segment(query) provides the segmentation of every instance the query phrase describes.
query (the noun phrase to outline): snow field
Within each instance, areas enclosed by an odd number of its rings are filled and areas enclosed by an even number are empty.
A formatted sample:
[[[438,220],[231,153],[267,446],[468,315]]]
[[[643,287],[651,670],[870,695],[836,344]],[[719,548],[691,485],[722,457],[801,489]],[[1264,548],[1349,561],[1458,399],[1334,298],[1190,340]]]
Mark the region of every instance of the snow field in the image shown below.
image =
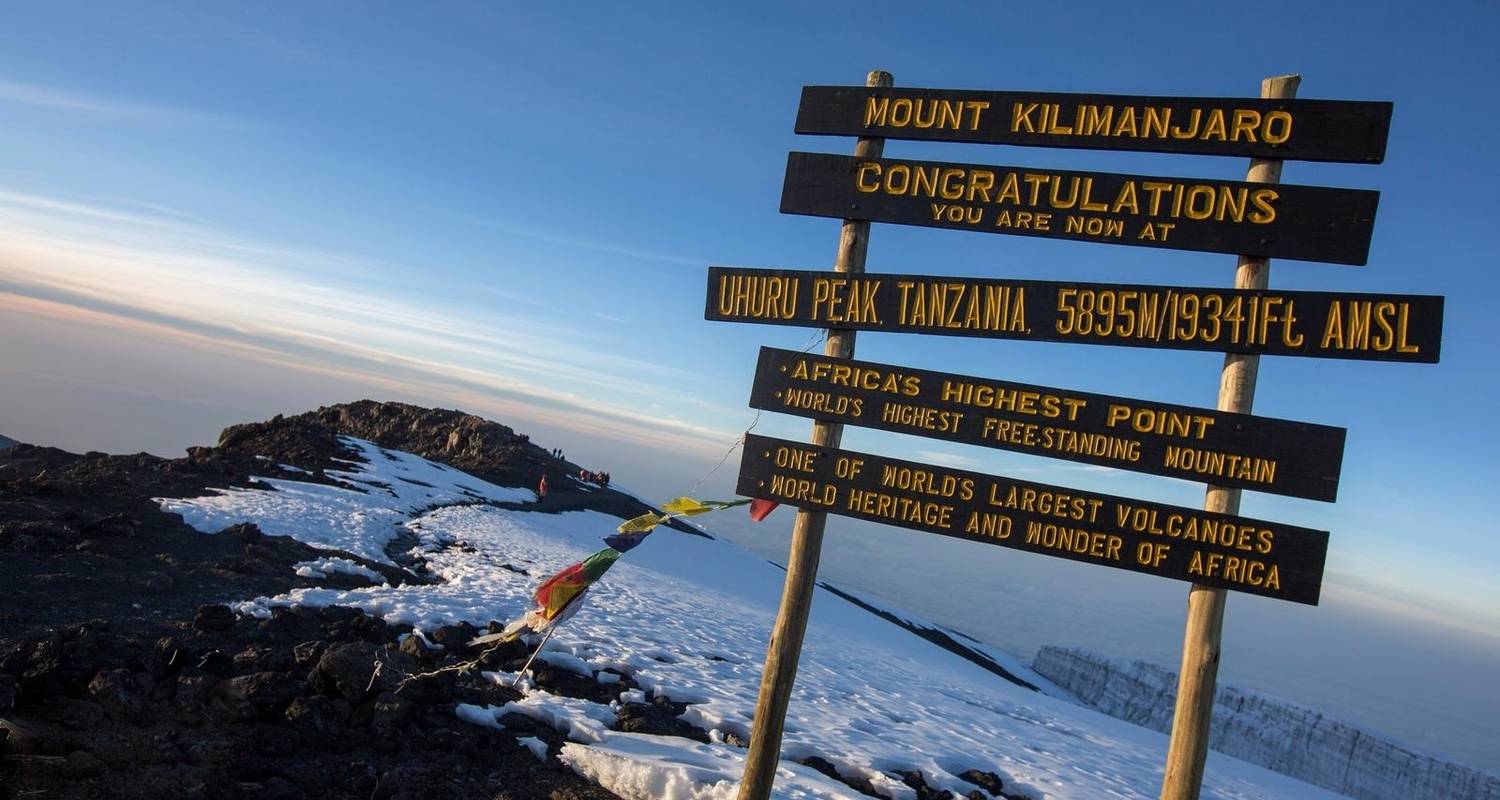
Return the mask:
[[[787,720],[777,798],[860,798],[853,790],[791,760],[815,755],[830,761],[845,777],[864,777],[891,798],[915,797],[893,772],[919,770],[928,784],[964,795],[976,787],[956,776],[969,768],[999,773],[1008,791],[1039,798],[1150,798],[1157,795],[1166,737],[1012,684],[820,588],[817,594]],[[644,700],[645,691],[689,704],[684,719],[709,733],[711,743],[610,731],[613,707],[549,694],[521,681],[523,700],[500,707],[460,706],[458,716],[474,724],[494,726],[504,713],[524,713],[557,728],[571,740],[558,756],[571,768],[626,798],[731,798],[743,768],[744,750],[724,743],[728,734],[747,739],[760,679],[760,669],[785,574],[780,569],[726,543],[662,529],[627,555],[591,590],[584,608],[556,631],[540,658],[596,679],[602,669],[630,675],[642,688],[624,700]],[[274,533],[375,558],[401,525],[419,541],[414,551],[443,582],[419,586],[305,589],[239,604],[241,612],[265,616],[273,605],[351,605],[424,631],[464,619],[477,625],[521,616],[536,585],[557,570],[599,549],[620,520],[592,511],[544,514],[462,504],[482,498],[531,499],[530,491],[493,487],[445,467],[356,441],[371,460],[338,476],[371,492],[270,480],[276,491],[248,490],[162,503],[201,530],[215,531],[247,519]],[[1327,798],[1335,795],[1237,760],[1211,754],[1202,797],[1232,800],[1275,797]],[[1014,658],[989,651],[1007,669],[1040,686],[1046,682]],[[403,474],[431,485],[395,485]]]

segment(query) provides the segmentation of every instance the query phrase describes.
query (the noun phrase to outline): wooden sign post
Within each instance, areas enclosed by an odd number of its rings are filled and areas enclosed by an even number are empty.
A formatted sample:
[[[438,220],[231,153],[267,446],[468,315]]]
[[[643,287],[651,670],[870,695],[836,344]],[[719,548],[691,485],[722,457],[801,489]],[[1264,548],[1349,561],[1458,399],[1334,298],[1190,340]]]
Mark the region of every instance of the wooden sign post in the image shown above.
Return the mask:
[[[1343,428],[1250,416],[1260,355],[1422,363],[1440,360],[1443,297],[1269,290],[1269,258],[1363,265],[1367,260],[1379,192],[1281,184],[1283,159],[1379,163],[1384,159],[1391,103],[1294,99],[1299,76],[1266,78],[1259,99],[1172,97],[893,88],[891,75],[876,70],[862,87],[804,87],[797,133],[860,136],[854,156],[790,153],[781,198],[781,212],[843,219],[835,271],[709,267],[705,320],[828,328],[826,356],[762,348],[750,405],[814,419],[810,444],[746,434],[738,493],[797,507],[783,597],[768,648],[739,799],[764,800],[770,793],[812,599],[827,513],[1191,583],[1178,690],[1161,800],[1195,800],[1202,787],[1227,590],[1316,605],[1320,595],[1329,532],[1238,516],[1242,489],[1333,502],[1343,456]],[[1217,408],[1209,409],[852,359],[856,330],[1224,352]],[[897,274],[863,275],[871,222],[1239,255],[1233,289]],[[844,424],[1208,483],[1202,511],[840,449]],[[1246,181],[1229,181],[882,158],[885,138],[1251,157]]]
[[[799,508],[794,524],[782,600],[772,632],[755,709],[746,764],[738,796],[740,800],[765,800],[769,797],[779,760],[786,713],[795,677],[811,605],[826,521],[825,512]],[[865,266],[871,222],[847,219],[842,224],[835,265],[835,272],[863,273]],[[854,355],[855,331],[829,329],[825,352],[830,357],[850,358]],[[843,423],[818,421],[813,424],[811,442],[815,445],[837,448],[841,442]],[[882,157],[884,139],[863,137],[856,143],[855,156],[866,160]],[[867,87],[890,87],[893,83],[892,74],[873,70],[867,76]]]
[[[1221,653],[1221,638],[1227,594],[1223,589],[1196,584],[1189,590],[1187,619],[1172,728],[1160,800],[1196,800],[1200,793],[1208,746],[1212,708]],[[1228,353],[1221,372],[1218,409],[1231,412],[1248,414],[1252,409],[1260,356]],[[1265,258],[1240,256],[1234,281],[1237,289],[1265,290],[1268,286],[1269,261]],[[1238,515],[1241,489],[1208,485],[1204,503],[1204,510]],[[1282,160],[1253,158],[1245,180],[1254,183],[1280,183]],[[1288,98],[1295,97],[1300,75],[1270,77],[1262,81],[1262,98]]]

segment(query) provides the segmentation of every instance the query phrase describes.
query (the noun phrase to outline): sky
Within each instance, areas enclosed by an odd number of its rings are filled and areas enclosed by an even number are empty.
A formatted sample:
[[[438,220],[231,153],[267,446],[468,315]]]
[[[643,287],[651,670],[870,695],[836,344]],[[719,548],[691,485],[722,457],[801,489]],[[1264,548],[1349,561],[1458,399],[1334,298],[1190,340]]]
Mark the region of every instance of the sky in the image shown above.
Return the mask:
[[[1379,166],[1288,162],[1284,182],[1381,191],[1368,266],[1272,262],[1273,288],[1446,295],[1442,363],[1430,365],[1265,357],[1255,413],[1349,429],[1337,504],[1246,494],[1244,514],[1331,531],[1324,599],[1493,644],[1500,626],[1500,545],[1488,506],[1497,486],[1492,302],[1498,290],[1490,226],[1499,215],[1491,157],[1500,57],[1492,41],[1500,10],[1484,3],[1045,4],[302,4],[277,8],[227,3],[87,3],[18,5],[0,29],[0,434],[72,449],[177,454],[229,424],[366,397],[462,408],[514,426],[654,498],[732,491],[737,454],[715,468],[744,429],[800,440],[809,423],[745,407],[758,347],[815,345],[817,331],[703,321],[707,265],[826,269],[835,258],[838,222],[777,212],[787,151],[850,153],[852,139],[793,135],[792,124],[803,84],[862,84],[869,69],[890,70],[899,86],[1202,96],[1256,96],[1263,76],[1300,72],[1302,98],[1394,101],[1387,160]],[[1188,405],[1214,405],[1221,357],[1210,353],[861,333],[856,354],[869,360]],[[869,271],[1196,286],[1230,285],[1232,256],[874,225]],[[851,428],[844,446],[1187,506],[1201,504],[1201,485]],[[1242,178],[1245,159],[889,141],[886,156],[1224,179]],[[1020,562],[1074,586],[1117,586],[1112,601],[1180,620],[1180,584],[1029,557]],[[916,545],[955,569],[999,564],[1017,555],[997,548]],[[872,526],[834,520],[833,539],[856,551]],[[730,528],[774,551],[785,535]]]

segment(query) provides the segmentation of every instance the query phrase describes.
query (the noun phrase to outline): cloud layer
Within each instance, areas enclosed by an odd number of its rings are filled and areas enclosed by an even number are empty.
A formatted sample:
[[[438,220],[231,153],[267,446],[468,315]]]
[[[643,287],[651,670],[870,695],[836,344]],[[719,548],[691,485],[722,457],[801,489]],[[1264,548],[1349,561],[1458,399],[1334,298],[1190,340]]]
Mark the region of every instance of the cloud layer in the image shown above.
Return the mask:
[[[169,337],[243,357],[323,374],[344,375],[405,393],[447,397],[580,432],[702,456],[717,455],[737,432],[714,426],[710,419],[732,417],[736,411],[711,407],[689,420],[674,410],[655,412],[656,388],[664,383],[690,381],[690,373],[633,357],[588,331],[563,324],[544,308],[510,302],[502,313],[484,313],[379,288],[357,276],[385,266],[339,254],[285,248],[249,241],[164,210],[123,210],[92,203],[0,191],[0,306],[63,319],[72,315],[127,331]]]

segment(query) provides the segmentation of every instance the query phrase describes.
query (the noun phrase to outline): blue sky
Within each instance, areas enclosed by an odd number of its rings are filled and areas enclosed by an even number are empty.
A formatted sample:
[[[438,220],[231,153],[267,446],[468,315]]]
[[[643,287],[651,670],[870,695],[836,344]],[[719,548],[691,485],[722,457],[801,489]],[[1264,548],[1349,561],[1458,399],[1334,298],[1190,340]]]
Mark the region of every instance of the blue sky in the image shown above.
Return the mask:
[[[1436,366],[1266,358],[1255,411],[1350,430],[1338,504],[1247,495],[1245,514],[1331,530],[1329,585],[1362,603],[1491,630],[1500,615],[1500,547],[1488,511],[1495,493],[1494,222],[1497,9],[1483,4],[1288,3],[1143,7],[1116,3],[917,6],[910,4],[291,4],[27,4],[8,10],[0,50],[0,433],[72,448],[164,452],[212,439],[221,425],[368,395],[463,407],[547,437],[660,498],[690,488],[755,416],[744,407],[758,346],[804,347],[813,331],[706,323],[702,318],[705,267],[720,264],[824,269],[833,259],[838,223],[777,213],[786,151],[849,152],[852,141],[790,133],[802,84],[860,84],[867,69],[888,69],[903,86],[1253,97],[1264,75],[1301,72],[1303,98],[1394,100],[1388,159],[1382,166],[1288,163],[1284,181],[1382,191],[1368,267],[1275,262],[1274,287],[1447,295],[1443,362]],[[1120,395],[1211,407],[1220,359],[1211,354],[865,334],[861,358]],[[1231,257],[876,225],[868,268],[877,271],[1213,286],[1232,280]],[[854,430],[846,445],[1188,505],[1201,503],[1201,486]],[[1239,179],[1243,159],[890,142],[888,156]],[[806,422],[766,414],[756,432],[802,438]],[[727,493],[735,458],[705,485]]]

